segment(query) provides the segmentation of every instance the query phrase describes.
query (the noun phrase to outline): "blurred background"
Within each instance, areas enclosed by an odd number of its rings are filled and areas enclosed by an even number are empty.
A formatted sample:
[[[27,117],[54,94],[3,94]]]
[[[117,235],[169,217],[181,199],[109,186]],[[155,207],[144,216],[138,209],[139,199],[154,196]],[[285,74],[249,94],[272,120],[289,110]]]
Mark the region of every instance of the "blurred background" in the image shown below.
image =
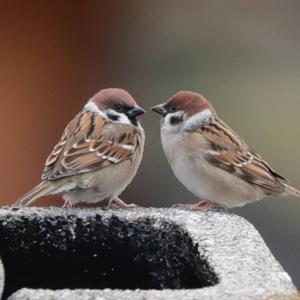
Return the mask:
[[[211,100],[222,118],[245,138],[252,147],[264,156],[279,173],[289,178],[292,185],[300,188],[299,130],[300,126],[300,4],[299,0],[239,1],[228,0],[224,1],[135,1],[36,1],[2,2],[0,12],[0,81],[1,95],[0,126],[1,148],[0,196],[2,205],[11,203],[39,182],[45,159],[59,138],[65,126],[91,96],[100,89],[108,87],[120,87],[129,91],[146,110],[153,105],[163,101],[179,90],[193,90],[201,93]],[[251,221],[259,231],[276,257],[292,277],[295,284],[300,288],[300,199],[269,198],[260,202],[232,211]],[[142,119],[147,136],[145,155],[140,169],[132,184],[121,197],[128,202],[135,202],[145,206],[167,206],[180,202],[192,202],[196,200],[174,177],[164,157],[160,144],[158,116],[150,112]],[[63,205],[60,199],[38,201],[37,205],[50,204]]]

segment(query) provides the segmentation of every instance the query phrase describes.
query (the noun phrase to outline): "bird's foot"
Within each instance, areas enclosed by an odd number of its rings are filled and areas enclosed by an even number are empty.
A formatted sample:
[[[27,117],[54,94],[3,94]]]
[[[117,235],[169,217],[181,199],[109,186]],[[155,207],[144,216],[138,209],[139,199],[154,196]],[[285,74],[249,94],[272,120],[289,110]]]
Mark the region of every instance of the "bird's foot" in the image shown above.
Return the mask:
[[[137,205],[133,203],[128,204],[121,200],[121,199],[117,197],[112,199],[111,199],[108,204],[107,208],[117,208],[117,209],[121,208],[125,209],[129,208],[133,208],[137,207]]]
[[[207,201],[201,201],[195,204],[176,204],[171,207],[176,208],[180,208],[192,210],[199,210],[203,211],[214,210],[223,210],[225,209],[221,206],[217,204],[212,203]]]
[[[67,200],[65,200],[63,206],[61,207],[66,208],[72,208],[73,206],[73,204]]]

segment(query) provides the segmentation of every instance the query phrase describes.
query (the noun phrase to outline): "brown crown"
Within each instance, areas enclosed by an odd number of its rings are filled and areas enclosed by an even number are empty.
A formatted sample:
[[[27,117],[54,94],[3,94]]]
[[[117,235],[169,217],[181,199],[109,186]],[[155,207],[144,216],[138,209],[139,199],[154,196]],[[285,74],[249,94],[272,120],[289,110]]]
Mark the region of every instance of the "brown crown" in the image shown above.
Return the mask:
[[[179,110],[183,110],[184,111],[190,116],[200,112],[208,108],[213,111],[215,112],[215,111],[211,103],[201,95],[200,94],[188,91],[180,91],[173,96],[166,102],[166,106],[177,106]]]
[[[91,101],[95,103],[100,110],[104,110],[108,108],[110,108],[117,104],[130,108],[137,106],[137,104],[131,95],[126,91],[122,89],[116,88],[107,88],[109,89],[104,89],[95,94],[90,100]]]

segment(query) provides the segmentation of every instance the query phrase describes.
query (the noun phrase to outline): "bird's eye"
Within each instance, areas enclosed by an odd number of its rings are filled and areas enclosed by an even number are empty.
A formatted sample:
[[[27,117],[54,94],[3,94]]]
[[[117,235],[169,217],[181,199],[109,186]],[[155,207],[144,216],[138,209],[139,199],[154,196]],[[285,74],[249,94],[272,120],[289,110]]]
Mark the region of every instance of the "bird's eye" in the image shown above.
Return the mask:
[[[114,110],[118,112],[123,112],[124,110],[122,106],[118,104],[114,106]]]
[[[169,111],[170,112],[176,112],[178,109],[178,107],[173,105],[174,106],[170,106]]]

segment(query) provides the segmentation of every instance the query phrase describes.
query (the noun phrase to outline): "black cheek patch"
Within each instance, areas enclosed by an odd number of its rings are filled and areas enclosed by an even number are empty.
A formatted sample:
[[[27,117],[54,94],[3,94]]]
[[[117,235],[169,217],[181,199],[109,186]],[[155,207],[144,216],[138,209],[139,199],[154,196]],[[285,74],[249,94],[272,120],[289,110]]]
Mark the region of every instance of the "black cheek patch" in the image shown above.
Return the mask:
[[[107,116],[110,120],[114,121],[118,121],[119,120],[119,116],[112,114],[107,114]]]
[[[173,125],[180,123],[183,121],[183,118],[181,117],[174,116],[170,118],[170,124]]]

